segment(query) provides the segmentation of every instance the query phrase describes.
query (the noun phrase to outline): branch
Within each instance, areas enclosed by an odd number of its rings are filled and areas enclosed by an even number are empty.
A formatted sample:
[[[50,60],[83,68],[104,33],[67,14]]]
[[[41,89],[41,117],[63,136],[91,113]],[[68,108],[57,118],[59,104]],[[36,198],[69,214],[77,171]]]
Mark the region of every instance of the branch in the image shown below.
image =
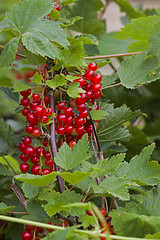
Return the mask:
[[[92,56],[84,57],[85,60],[99,59],[112,58],[118,57],[129,56],[143,53],[141,52],[129,52],[131,53],[126,53],[118,54],[108,55],[96,56]]]
[[[55,118],[53,118],[53,121],[51,125],[51,135],[50,139],[51,143],[51,148],[53,157],[55,158],[57,153],[56,137],[55,126]],[[53,113],[55,113],[54,104],[54,92],[53,90],[49,90],[50,108],[51,106]],[[63,179],[59,176],[57,176],[58,185],[59,189],[60,192],[62,193],[64,189],[63,186],[64,186]],[[61,170],[60,167],[58,167],[54,162],[55,168],[56,171],[60,171]]]
[[[102,90],[113,87],[121,85],[122,83],[121,82],[116,84],[108,86],[102,88]]]

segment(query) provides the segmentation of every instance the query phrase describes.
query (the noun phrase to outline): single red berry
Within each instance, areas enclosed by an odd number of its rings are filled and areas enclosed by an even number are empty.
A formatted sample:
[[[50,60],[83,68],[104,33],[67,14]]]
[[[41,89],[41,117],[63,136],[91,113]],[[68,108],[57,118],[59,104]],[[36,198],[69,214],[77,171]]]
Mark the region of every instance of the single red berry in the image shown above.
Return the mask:
[[[53,165],[53,160],[51,159],[46,159],[45,161],[45,165],[48,167],[52,167]]]
[[[58,11],[60,11],[60,6],[58,4],[54,4],[55,9]]]
[[[101,96],[101,91],[97,91],[99,92],[94,92],[93,97],[95,99],[99,99]]]
[[[27,116],[30,112],[29,108],[24,108],[22,111],[22,115],[25,116]]]
[[[92,84],[90,83],[86,83],[84,86],[84,90],[86,91],[90,91],[92,88]]]
[[[33,113],[29,113],[27,116],[27,118],[28,122],[32,125],[37,125],[38,123],[38,119]]]
[[[22,163],[20,166],[20,170],[23,172],[28,172],[29,170],[29,165],[26,163]]]
[[[32,97],[34,101],[38,101],[40,99],[40,95],[38,93],[34,93],[33,95],[32,93]]]
[[[77,105],[77,109],[80,111],[82,111],[86,110],[86,107],[84,103],[78,103]]]
[[[88,216],[92,216],[92,215],[91,211],[87,210],[86,213]]]
[[[51,116],[53,112],[51,108],[49,107],[48,107],[44,109],[44,115],[50,116],[50,114]]]
[[[72,107],[66,107],[64,110],[65,115],[67,116],[71,116],[75,113],[74,112]]]
[[[79,86],[81,87],[85,84],[85,80],[81,77],[73,81],[75,82],[79,82],[80,85]]]
[[[42,134],[41,133],[40,129],[36,128],[34,128],[32,134],[34,135],[32,136],[38,137]]]
[[[49,119],[47,115],[44,115],[40,117],[40,121],[43,123],[47,123]]]
[[[34,147],[30,146],[28,148],[27,146],[24,152],[26,154],[30,157],[31,157],[35,154],[35,150]]]
[[[38,117],[43,116],[44,112],[44,111],[43,107],[38,105],[38,106],[35,107],[33,111],[33,113],[36,114],[34,115]]]
[[[92,80],[94,76],[95,72],[91,70],[87,70],[85,74],[85,78],[88,80]]]
[[[97,110],[99,110],[99,106],[98,105],[94,105],[94,109]]]
[[[87,118],[88,115],[88,111],[86,109],[82,111],[80,111],[79,116],[82,118]]]
[[[99,92],[99,91],[101,88],[101,84],[99,83],[97,84],[93,84],[92,86],[92,90],[95,94],[95,92]]]
[[[28,97],[31,93],[31,89],[26,89],[28,90],[20,91],[20,94],[24,97]]]
[[[48,140],[44,140],[42,144],[43,144],[44,147],[47,147],[49,143]]]
[[[85,123],[85,122],[84,118],[78,117],[75,119],[75,122],[76,126],[80,126]]]
[[[21,103],[20,104],[24,107],[28,107],[30,105],[30,101],[29,98],[25,97],[21,99]]]
[[[65,129],[66,133],[71,133],[73,130],[73,126],[71,125],[66,125]]]
[[[48,151],[47,151],[43,153],[44,158],[47,159],[51,159],[51,153]]]
[[[64,124],[67,122],[67,116],[65,114],[61,113],[57,116],[57,121],[58,123],[63,125]]]
[[[39,162],[39,158],[36,154],[35,156],[32,156],[31,159],[30,159],[33,164],[37,164]]]
[[[85,132],[85,130],[84,126],[80,126],[76,127],[76,132],[79,134],[81,134]]]
[[[45,168],[46,169],[42,169],[42,175],[46,175],[50,173],[51,173],[49,169]]]
[[[45,153],[45,148],[41,146],[38,146],[35,150],[36,155],[39,156],[46,154]]]
[[[27,231],[23,231],[21,235],[22,240],[32,240],[33,238],[33,234],[32,233]]]
[[[94,131],[93,130],[92,124],[86,124],[85,127],[85,129],[89,136],[90,135],[92,135],[90,134]]]
[[[66,103],[62,101],[63,102],[59,102],[57,105],[58,110],[64,110],[66,107]]]
[[[19,150],[22,152],[24,152],[26,148],[25,144],[22,142],[19,144]]]
[[[29,157],[24,153],[23,152],[20,156],[21,161],[26,162],[29,160]]]
[[[69,142],[69,146],[72,150],[73,148],[73,147],[76,143],[76,141],[72,140]]]
[[[34,129],[33,125],[30,124],[26,126],[26,132],[31,134],[32,133]]]
[[[36,107],[39,106],[40,103],[36,101],[37,102],[34,102],[30,103],[30,109],[33,111],[35,111]]]
[[[102,214],[105,218],[106,214],[107,214],[106,209],[102,208],[100,208],[101,215]]]
[[[68,116],[67,119],[66,123],[69,125],[73,122],[73,117],[72,116]]]
[[[80,97],[77,98],[78,102],[80,103],[84,103],[88,100],[87,99],[86,93],[80,93]]]
[[[58,135],[64,135],[65,131],[65,128],[62,126],[58,126],[56,130]]]
[[[93,95],[92,91],[87,91],[86,94],[87,98],[89,99],[93,97]]]
[[[41,168],[39,164],[36,164],[32,166],[31,169],[32,174],[37,175],[41,174],[40,173]]]
[[[95,74],[95,75],[92,80],[93,83],[97,84],[101,82],[102,78],[103,77],[99,74]]]
[[[92,62],[88,65],[88,69],[94,71],[98,70],[97,69],[97,64],[93,62]]]
[[[30,145],[32,142],[32,138],[28,136],[26,136],[25,138],[24,136],[23,142],[25,146],[30,146]]]
[[[67,134],[66,137],[66,142],[69,144],[70,141],[73,140],[73,136],[69,134]]]

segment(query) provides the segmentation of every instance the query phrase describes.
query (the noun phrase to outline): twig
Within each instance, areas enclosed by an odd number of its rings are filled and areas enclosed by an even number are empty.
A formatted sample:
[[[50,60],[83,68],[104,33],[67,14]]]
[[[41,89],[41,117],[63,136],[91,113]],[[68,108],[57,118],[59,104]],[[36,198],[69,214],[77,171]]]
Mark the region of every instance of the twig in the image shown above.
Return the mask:
[[[139,52],[134,52],[126,53],[118,54],[108,55],[96,56],[92,56],[84,57],[85,60],[99,59],[112,58],[121,57],[125,56],[129,56],[139,54],[143,53],[141,52],[143,51]]]
[[[3,155],[3,158],[8,165],[11,169],[16,176],[17,174],[13,168],[5,157]]]
[[[15,54],[18,56],[24,58],[26,58],[26,56],[22,54],[18,53]],[[0,48],[2,49],[6,48],[4,46],[0,45]]]
[[[104,7],[100,13],[99,18],[99,20],[101,20],[105,12],[108,5],[108,0],[106,0],[105,6]]]
[[[9,212],[12,214],[23,214],[21,215],[25,214],[29,214],[26,212]]]
[[[50,139],[51,143],[51,147],[52,153],[55,159],[57,152],[56,138],[55,125],[55,119],[54,117],[51,125],[51,135]],[[50,108],[51,106],[53,113],[55,113],[54,104],[54,92],[53,90],[49,90]],[[63,179],[59,176],[57,176],[58,185],[59,189],[60,192],[62,193],[64,189],[63,185],[64,187],[64,184]],[[61,170],[60,167],[58,167],[54,162],[55,168],[56,171],[60,171]]]
[[[27,209],[27,205],[26,201],[21,193],[15,184],[14,180],[13,178],[11,188],[14,192],[15,194],[22,204],[24,207],[26,211]]]
[[[121,85],[122,83],[121,82],[116,84],[108,86],[102,88],[102,90],[113,87]]]

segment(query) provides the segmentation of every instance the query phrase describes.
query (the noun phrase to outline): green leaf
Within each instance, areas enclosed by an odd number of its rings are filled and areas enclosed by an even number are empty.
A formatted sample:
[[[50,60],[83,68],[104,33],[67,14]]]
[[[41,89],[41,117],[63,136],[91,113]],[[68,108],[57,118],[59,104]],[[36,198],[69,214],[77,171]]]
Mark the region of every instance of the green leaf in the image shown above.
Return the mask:
[[[91,110],[90,113],[93,120],[100,120],[105,118],[107,114],[105,111],[101,110]]]
[[[63,4],[66,4],[67,5],[77,1],[78,0],[62,0]]]
[[[152,54],[156,54],[156,57],[157,55],[159,59],[160,57],[160,51],[158,47],[160,40],[160,33],[159,35],[160,24],[156,23],[158,24],[154,26],[151,32],[151,35],[149,39],[149,43],[151,47],[150,46],[150,50]]]
[[[43,79],[42,75],[37,72],[36,72],[33,77],[32,82],[33,83],[37,84],[41,84]]]
[[[9,155],[5,155],[4,157],[6,158],[4,159],[3,157],[0,157],[0,163],[7,167],[12,173],[13,171],[12,170],[8,165],[5,160],[5,159],[10,163],[11,167],[12,167],[18,175],[20,172],[19,164],[16,159]]]
[[[95,218],[93,216],[89,216],[86,214],[84,214],[84,215],[78,218],[79,222],[82,222],[82,225],[84,228],[85,229],[90,226],[90,225],[94,227],[96,224]]]
[[[123,178],[117,177],[107,177],[98,187],[94,189],[96,191],[94,192],[102,193],[106,193],[110,196],[117,197],[121,200],[126,201],[130,199],[127,187],[129,186],[133,186],[137,185],[133,182]]]
[[[37,197],[39,191],[39,187],[26,183],[23,183],[22,186],[23,191],[25,195],[25,197],[31,199]]]
[[[153,235],[149,234],[148,233],[145,237],[145,239],[160,239],[160,232],[154,234]]]
[[[7,45],[6,43],[3,50],[0,55],[0,67],[8,67],[13,64],[16,54],[18,46],[19,38],[20,37],[12,37],[10,41],[8,41]]]
[[[80,39],[83,43],[84,44],[92,44],[97,45],[98,43],[97,38],[94,36],[90,34],[83,34],[79,35],[76,35],[75,38]]]
[[[19,104],[19,93],[15,93],[12,88],[2,87],[0,87],[0,92],[2,92],[3,96],[9,100],[9,101],[18,102]]]
[[[81,66],[85,65],[84,60],[85,52],[83,47],[83,43],[80,39],[70,38],[69,37],[70,47],[69,45],[68,49],[65,49],[62,51],[62,55],[63,67]]]
[[[92,3],[94,7],[95,12],[96,11],[100,11],[102,7],[103,9],[104,5],[101,0],[91,0]]]
[[[19,81],[15,81],[14,88],[13,92],[18,92],[26,90],[30,88],[30,86],[26,84]]]
[[[65,142],[62,146],[59,150],[59,151],[56,156],[55,161],[56,164],[66,170],[69,170],[76,167],[77,166],[81,163],[89,158],[90,158],[90,154],[88,152],[88,135],[86,134],[82,137],[83,138],[79,140],[77,144],[73,146],[73,151]]]
[[[123,11],[124,11],[130,19],[135,18],[137,18],[145,16],[146,15],[142,12],[140,12],[140,9],[138,7],[136,8],[131,5],[132,4],[127,1],[129,0],[115,0],[115,1],[120,7],[122,12]]]
[[[9,26],[4,20],[0,22],[0,32],[2,32],[9,28]]]
[[[1,139],[10,147],[12,147],[13,137],[13,133],[11,127],[6,124],[3,119],[0,119],[0,139]],[[0,151],[1,153],[1,149]]]
[[[49,18],[50,17],[54,19],[57,20],[60,18],[60,12],[58,11],[54,8],[49,14]]]
[[[119,78],[117,73],[112,74],[114,75],[104,75],[102,79],[102,83],[101,81],[102,85],[102,89],[105,87],[109,86],[115,83],[116,83],[116,82],[118,79]]]
[[[118,140],[127,139],[130,135],[128,130],[121,127],[122,124],[133,118],[134,118],[140,114],[140,112],[138,111],[133,112],[124,105],[123,105],[119,108],[114,108],[113,105],[110,104],[104,105],[104,108],[100,106],[101,111],[102,110],[104,110],[108,113],[106,117],[106,118],[99,122],[98,135],[100,142],[108,142]]]
[[[0,214],[10,213],[8,212],[12,211],[13,208],[15,208],[15,206],[8,206],[2,202],[0,204]]]
[[[79,87],[79,83],[77,82],[72,82],[74,83],[70,83],[68,87],[67,93],[70,97],[75,98],[80,97],[79,93],[80,94],[81,93],[85,93],[85,89],[84,91],[83,89]]]
[[[3,87],[13,87],[13,82],[14,78],[13,74],[9,71],[8,70],[7,68],[1,68],[0,73],[0,86]]]
[[[141,17],[137,19],[132,19],[130,23],[125,26],[118,35],[119,38],[124,39],[128,37],[131,37],[133,41],[134,40],[136,41],[129,46],[128,51],[142,51],[146,49],[149,45],[149,43],[148,41],[151,35],[151,32],[154,26],[158,24],[160,21],[160,17],[155,15],[154,16],[142,17]]]
[[[128,50],[128,46],[134,41],[129,38],[126,39],[126,40],[115,38],[117,35],[116,31],[111,33],[105,33],[100,37],[98,45],[98,49],[100,54],[105,55],[105,54],[109,55],[127,52]]]
[[[52,10],[54,6],[53,1],[49,0],[25,0],[22,2],[20,2],[16,5],[14,5],[10,13],[8,13],[5,19],[5,22],[7,22],[9,26],[15,30],[16,31],[18,31],[23,34],[24,32],[28,32],[27,31],[31,25],[32,24],[34,24],[36,20],[41,19],[46,15]]]
[[[16,180],[28,183],[29,184],[31,184],[37,186],[43,186],[47,185],[52,181],[53,181],[58,174],[58,172],[53,172],[47,175],[39,176],[31,174],[28,173],[24,174],[17,175],[15,176]]]
[[[98,20],[97,17],[97,12],[96,8],[97,8],[95,3],[100,2],[99,0],[94,1],[94,0],[80,0],[76,2],[70,11],[71,15],[71,17],[79,16],[83,17],[83,19],[75,23],[71,27],[71,29],[76,31],[78,32],[96,35],[97,34],[101,34],[104,30],[104,24],[103,22]]]
[[[75,80],[79,78],[81,78],[81,76],[76,76],[68,75],[64,77],[69,81],[73,82]]]
[[[159,64],[158,60],[156,56],[147,56],[147,52],[143,52],[142,54],[134,55],[124,60],[118,70],[118,75],[122,83],[122,85],[128,88],[135,88],[137,85],[142,84],[149,83],[156,80],[160,78],[160,75],[159,70],[156,74],[152,74],[153,71],[157,72],[156,71],[157,68],[158,70]]]
[[[46,219],[48,219],[48,215],[47,215],[42,207],[41,203],[40,202],[40,201],[32,199],[33,200],[28,200],[27,203],[27,209],[28,215],[24,215],[23,218],[24,219],[30,220],[33,221],[42,222],[42,223],[46,222]]]
[[[133,157],[129,163],[125,162],[118,168],[117,172],[118,176],[127,178],[136,182],[141,185],[154,185],[159,183],[160,181],[160,163],[159,165],[157,161],[149,161],[150,156],[152,153],[154,149],[155,144],[152,144],[147,147],[144,148],[140,154]]]
[[[55,90],[57,87],[62,86],[65,84],[66,84],[65,76],[62,74],[58,75],[57,75],[53,78],[55,79],[47,80],[47,85],[53,89]]]
[[[73,185],[75,185],[79,182],[91,175],[93,172],[86,172],[74,171],[73,173],[69,172],[64,172],[59,175],[66,181]]]
[[[57,240],[65,240],[70,239],[71,234],[72,236],[73,228],[69,227],[65,228],[62,232],[62,230],[57,230],[47,235],[49,236],[46,237],[42,239],[44,240],[54,240],[52,239]]]
[[[9,170],[4,166],[0,163],[0,175],[7,176],[13,176],[13,172],[12,172]]]

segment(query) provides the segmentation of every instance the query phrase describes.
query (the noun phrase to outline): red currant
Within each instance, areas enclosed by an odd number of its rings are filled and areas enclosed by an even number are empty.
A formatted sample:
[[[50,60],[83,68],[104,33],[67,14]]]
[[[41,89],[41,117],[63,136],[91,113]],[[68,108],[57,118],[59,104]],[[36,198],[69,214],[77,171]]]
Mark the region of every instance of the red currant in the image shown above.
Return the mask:
[[[49,107],[47,108],[45,108],[44,111],[44,115],[50,116],[50,114],[51,116],[53,112],[51,108]]]
[[[36,128],[34,128],[32,132],[33,136],[38,137],[42,134],[41,133],[40,129]]]
[[[20,170],[23,172],[28,172],[29,170],[29,165],[26,163],[22,163],[20,166]]]
[[[41,146],[38,146],[35,150],[36,155],[39,156],[46,154],[45,153],[45,148]]]
[[[29,160],[29,157],[24,153],[23,152],[20,156],[21,161],[26,162]]]
[[[86,107],[84,103],[78,103],[77,105],[77,109],[80,111],[82,111],[86,110]]]
[[[44,158],[47,159],[51,159],[51,153],[48,151],[47,151],[43,153]]]
[[[64,110],[65,107],[66,109],[66,103],[64,102],[60,102],[57,104],[57,108],[60,110]]]
[[[56,130],[58,135],[64,135],[65,131],[65,128],[62,126],[58,126]]]
[[[73,148],[73,147],[76,143],[76,142],[72,140],[69,142],[69,146],[72,150]]]
[[[42,116],[43,116],[44,112],[44,110],[42,106],[36,106],[34,109],[33,114],[34,112],[35,116],[39,117]]]
[[[67,118],[67,122],[66,122],[69,126],[73,121],[73,117],[72,116],[68,116]]]
[[[32,142],[32,138],[28,136],[26,136],[23,141],[24,145],[26,146],[30,146],[30,145]]]
[[[91,83],[87,83],[84,85],[84,89],[87,91],[91,90],[92,88],[92,84]]]
[[[20,94],[24,97],[28,97],[31,93],[31,89],[26,89],[28,90],[20,91]]]
[[[50,170],[46,168],[44,169],[42,169],[42,175],[46,175],[50,173]]]
[[[34,102],[30,104],[30,108],[33,112],[35,110],[37,106],[39,106],[40,103],[38,102]]]
[[[29,98],[24,97],[24,98],[21,99],[21,105],[24,107],[28,107],[30,105],[30,101]]]
[[[30,146],[28,147],[26,147],[24,153],[28,155],[30,157],[31,157],[35,154],[35,150],[34,147]]]
[[[80,93],[80,97],[78,98],[77,99],[79,103],[84,103],[88,100],[87,99],[86,93]]]
[[[45,106],[47,107],[49,103],[49,96],[47,95],[44,96]]]
[[[76,126],[80,126],[85,123],[85,122],[84,118],[78,117],[75,119],[75,122]]]
[[[45,161],[45,165],[48,167],[52,167],[53,165],[53,160],[51,159],[46,159]]]
[[[87,210],[86,213],[88,216],[92,216],[92,215],[91,211]]]
[[[40,173],[41,168],[39,164],[36,164],[32,166],[31,169],[32,174],[37,175],[41,174]]]
[[[101,97],[101,91],[97,91],[99,92],[94,92],[93,97],[95,99],[97,99]]]
[[[36,154],[35,156],[32,156],[31,159],[30,159],[33,164],[37,164],[39,162],[39,158]]]
[[[78,82],[79,82],[80,85],[78,86],[82,87],[85,83],[85,81],[82,77],[80,78],[79,78],[73,81]]]
[[[43,123],[47,123],[49,119],[47,115],[44,115],[40,117],[40,121]]]
[[[49,143],[48,140],[44,140],[42,144],[43,144],[44,147],[47,147]]]
[[[22,152],[24,152],[26,148],[25,144],[22,142],[19,144],[19,150]]]
[[[35,226],[31,225],[25,225],[25,227],[28,232],[32,232],[35,228]]]
[[[79,134],[81,134],[85,132],[85,130],[84,126],[80,126],[76,127],[76,132]]]
[[[96,84],[101,82],[102,78],[103,77],[99,74],[95,74],[95,75],[92,80],[92,82]]]
[[[87,91],[86,94],[87,98],[89,99],[93,97],[93,95],[92,91]]]
[[[60,8],[58,4],[55,4],[54,6],[57,11],[60,11]]]
[[[27,116],[30,112],[29,108],[24,108],[22,111],[22,115],[25,116]]]
[[[92,80],[94,76],[94,71],[90,70],[87,70],[85,74],[85,78],[88,80]]]
[[[88,111],[86,109],[82,111],[80,111],[79,116],[82,118],[87,118],[88,115]]]
[[[92,85],[92,90],[94,93],[99,91],[101,88],[101,84],[99,83],[97,84]]]
[[[64,124],[67,122],[67,116],[65,114],[61,113],[57,116],[57,121],[58,123],[63,125]]]
[[[21,235],[22,240],[32,240],[33,238],[33,234],[32,233],[27,231],[23,231]]]
[[[34,128],[31,124],[30,124],[26,126],[26,132],[31,134],[33,132]]]
[[[66,125],[65,130],[67,133],[71,133],[73,130],[73,126],[71,125]]]
[[[105,218],[106,214],[107,214],[106,209],[102,208],[100,208],[101,215],[102,214]]]
[[[27,118],[28,122],[32,125],[37,125],[38,123],[38,119],[33,113],[29,113],[27,116]]]
[[[90,70],[95,71],[97,70],[97,64],[96,64],[93,62],[91,62],[88,66],[89,71]]]
[[[32,96],[32,97],[34,101],[38,101],[40,99],[40,95],[38,93],[34,93]]]
[[[66,116],[70,116],[74,114],[73,108],[71,107],[66,107],[64,111],[64,112]]]

